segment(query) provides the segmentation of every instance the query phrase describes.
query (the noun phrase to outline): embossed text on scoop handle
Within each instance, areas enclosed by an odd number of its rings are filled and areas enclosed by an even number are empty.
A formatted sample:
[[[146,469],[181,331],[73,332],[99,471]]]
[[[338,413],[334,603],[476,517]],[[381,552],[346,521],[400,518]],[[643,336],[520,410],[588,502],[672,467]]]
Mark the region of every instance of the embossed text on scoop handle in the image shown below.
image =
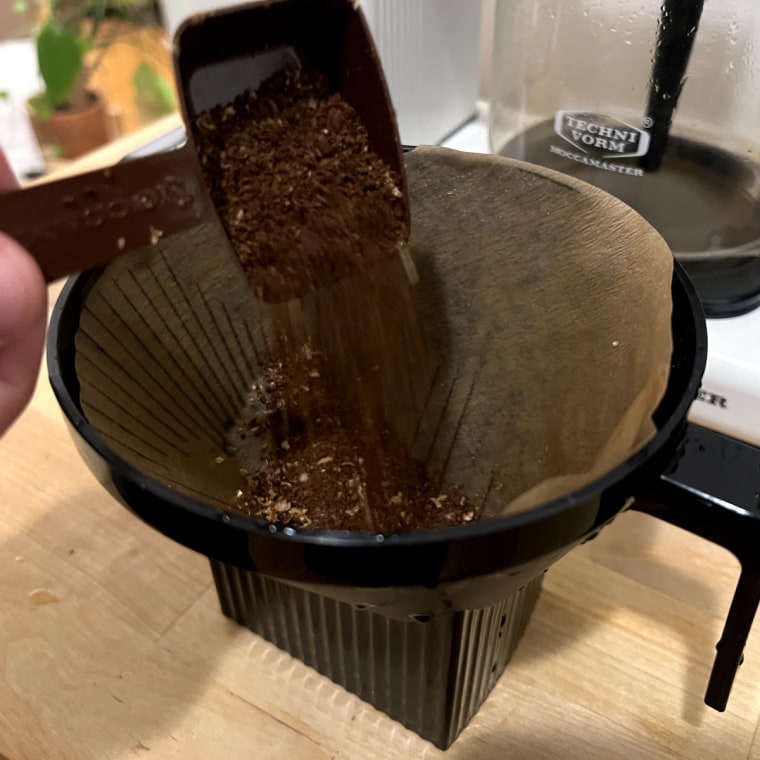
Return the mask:
[[[163,237],[178,233],[215,216],[191,147],[186,145],[179,149],[130,161],[108,168],[0,195],[0,230],[14,238],[33,254],[48,282],[78,272],[106,264],[121,254],[153,244]]]

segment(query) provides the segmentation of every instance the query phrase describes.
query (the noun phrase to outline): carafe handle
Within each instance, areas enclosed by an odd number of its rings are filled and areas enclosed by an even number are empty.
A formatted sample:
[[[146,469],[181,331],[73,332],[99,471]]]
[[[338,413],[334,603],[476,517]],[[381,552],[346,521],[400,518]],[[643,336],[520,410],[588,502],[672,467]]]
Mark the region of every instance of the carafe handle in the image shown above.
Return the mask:
[[[725,710],[736,673],[743,660],[743,652],[760,600],[760,448],[693,424],[689,423],[678,455],[652,488],[633,503],[631,509],[649,514],[708,540],[731,551],[741,562],[741,571],[717,650],[705,697],[705,704],[719,711]]]

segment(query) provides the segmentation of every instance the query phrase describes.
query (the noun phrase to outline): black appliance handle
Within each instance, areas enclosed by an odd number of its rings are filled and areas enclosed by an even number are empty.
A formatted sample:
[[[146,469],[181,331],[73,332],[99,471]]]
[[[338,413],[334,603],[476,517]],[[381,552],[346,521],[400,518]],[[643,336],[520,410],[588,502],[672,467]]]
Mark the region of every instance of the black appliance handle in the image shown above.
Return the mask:
[[[630,508],[656,517],[728,549],[740,560],[741,571],[717,650],[705,697],[705,704],[719,711],[725,710],[736,673],[743,660],[743,652],[760,600],[760,448],[751,445],[689,422],[677,455],[653,487],[637,498]]]

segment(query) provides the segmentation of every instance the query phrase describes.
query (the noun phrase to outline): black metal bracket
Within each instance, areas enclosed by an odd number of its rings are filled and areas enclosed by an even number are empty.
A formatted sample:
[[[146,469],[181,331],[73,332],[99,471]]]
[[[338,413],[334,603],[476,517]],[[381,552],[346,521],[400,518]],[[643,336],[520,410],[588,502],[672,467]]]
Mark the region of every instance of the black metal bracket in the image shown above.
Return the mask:
[[[684,440],[677,456],[660,478],[655,488],[637,499],[631,508],[654,516],[728,549],[738,558],[741,564],[741,572],[720,640],[705,697],[705,704],[719,711],[725,710],[736,673],[743,659],[743,651],[760,602],[760,448],[691,423],[686,426]]]

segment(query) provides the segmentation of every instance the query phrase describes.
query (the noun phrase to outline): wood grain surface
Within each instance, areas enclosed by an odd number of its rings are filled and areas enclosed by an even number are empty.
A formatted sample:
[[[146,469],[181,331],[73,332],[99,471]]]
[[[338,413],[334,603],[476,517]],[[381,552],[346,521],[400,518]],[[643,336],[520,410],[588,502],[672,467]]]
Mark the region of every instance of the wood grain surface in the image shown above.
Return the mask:
[[[701,702],[714,650],[739,570],[730,554],[677,529],[638,514],[624,514],[597,539],[570,553],[549,571],[535,614],[512,662],[483,707],[446,754],[220,614],[206,559],[158,535],[113,501],[84,466],[71,441],[43,370],[34,400],[17,424],[0,441],[0,757],[10,760],[124,760],[128,758],[362,760],[374,758],[448,758],[452,760],[657,758],[760,759],[760,641],[752,635],[725,714],[717,714]],[[116,145],[84,163],[113,160],[125,146]]]

